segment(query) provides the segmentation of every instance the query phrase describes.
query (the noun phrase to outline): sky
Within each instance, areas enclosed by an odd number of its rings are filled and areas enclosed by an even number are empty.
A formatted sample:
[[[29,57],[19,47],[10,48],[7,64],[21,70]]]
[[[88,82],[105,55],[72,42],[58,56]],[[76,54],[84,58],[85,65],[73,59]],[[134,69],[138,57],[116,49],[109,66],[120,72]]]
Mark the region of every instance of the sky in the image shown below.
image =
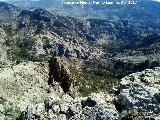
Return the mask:
[[[0,0],[1,1],[23,1],[21,0]],[[26,0],[28,1],[40,1],[38,0]],[[152,1],[156,1],[160,2],[160,0],[154,0]],[[107,1],[108,0],[106,0],[106,1]],[[25,0],[24,0],[24,1],[25,1]]]
[[[0,0],[1,1],[23,1],[21,0]],[[31,1],[40,1],[38,0],[28,0]],[[25,1],[26,0],[24,0],[24,1]]]

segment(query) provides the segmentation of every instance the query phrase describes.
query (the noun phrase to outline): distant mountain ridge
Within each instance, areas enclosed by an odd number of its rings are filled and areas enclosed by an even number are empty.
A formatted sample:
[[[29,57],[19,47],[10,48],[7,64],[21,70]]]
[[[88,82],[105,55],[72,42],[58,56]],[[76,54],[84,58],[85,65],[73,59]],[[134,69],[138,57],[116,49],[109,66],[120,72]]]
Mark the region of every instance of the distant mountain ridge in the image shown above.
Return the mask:
[[[160,3],[156,1],[146,0],[138,0],[137,4],[135,5],[66,5],[62,4],[62,0],[41,0],[37,1],[27,1],[25,5],[24,1],[7,1],[10,3],[23,8],[25,9],[36,8],[40,8],[45,9],[49,11],[53,14],[57,14],[65,16],[70,16],[82,19],[88,19],[93,18],[97,19],[110,20],[118,21],[119,20],[128,20],[133,23],[139,24],[150,27],[150,26],[156,30],[158,28],[156,27],[160,25],[160,13],[159,15],[160,7]],[[104,0],[99,0],[102,1],[106,1]],[[86,0],[89,1],[91,0]],[[119,1],[121,0],[116,0]]]
[[[4,20],[10,19],[8,20],[16,19],[15,27],[12,32],[19,36],[27,32],[32,35],[33,36],[41,34],[45,34],[48,32],[53,33],[57,35],[62,38],[60,41],[66,41],[66,40],[74,42],[77,41],[81,44],[92,46],[91,44],[102,49],[104,53],[114,54],[114,53],[127,51],[130,50],[134,51],[135,50],[144,52],[145,47],[143,47],[144,42],[145,43],[148,50],[151,51],[150,46],[159,43],[158,39],[152,41],[153,35],[160,36],[156,34],[158,34],[160,30],[159,24],[160,22],[160,17],[149,14],[144,15],[140,16],[143,13],[134,13],[139,15],[142,19],[134,18],[129,15],[135,11],[130,11],[125,15],[129,18],[124,18],[125,16],[122,16],[122,18],[116,19],[97,19],[91,18],[85,19],[65,16],[54,14],[53,13],[43,9],[38,9],[22,10],[12,5],[6,3],[2,3],[0,7],[2,15],[6,15]],[[68,50],[68,46],[64,47],[59,44],[61,54],[64,54],[68,56],[69,52],[70,51],[74,50],[78,57],[80,53],[76,49]],[[42,43],[47,45],[48,49],[55,49],[50,52],[56,51],[53,43]],[[87,51],[92,48],[87,47],[82,51]],[[160,6],[156,3],[154,3],[157,8],[157,11]],[[22,39],[20,47],[28,47],[22,45],[23,41]],[[146,8],[152,7],[147,3]],[[138,7],[138,11],[144,8]],[[80,56],[84,58],[88,53],[84,55]],[[153,14],[155,15],[158,14],[158,11]],[[123,7],[121,7],[127,9],[132,10],[123,6]],[[32,29],[35,31],[31,34]],[[29,37],[25,36],[24,40]],[[8,9],[4,9],[5,5]],[[4,19],[1,15],[0,19]],[[32,46],[28,46],[29,48]],[[43,53],[45,52],[40,51]],[[43,49],[43,44],[42,47]],[[149,52],[152,53],[154,52]]]

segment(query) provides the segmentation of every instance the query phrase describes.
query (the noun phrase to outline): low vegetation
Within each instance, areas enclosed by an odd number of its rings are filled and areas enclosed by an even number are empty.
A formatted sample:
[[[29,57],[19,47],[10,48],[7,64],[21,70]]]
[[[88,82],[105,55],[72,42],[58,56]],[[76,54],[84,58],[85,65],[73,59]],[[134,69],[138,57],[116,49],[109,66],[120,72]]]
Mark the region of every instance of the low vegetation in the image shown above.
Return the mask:
[[[77,69],[74,67],[70,66],[70,70],[71,72],[74,76],[76,80],[75,86],[78,86],[78,89],[80,93],[82,96],[86,96],[91,93],[96,92],[102,91],[105,92],[110,92],[110,91],[113,86],[118,84],[119,80],[115,78],[104,76],[100,76],[93,74],[92,74],[81,72]]]

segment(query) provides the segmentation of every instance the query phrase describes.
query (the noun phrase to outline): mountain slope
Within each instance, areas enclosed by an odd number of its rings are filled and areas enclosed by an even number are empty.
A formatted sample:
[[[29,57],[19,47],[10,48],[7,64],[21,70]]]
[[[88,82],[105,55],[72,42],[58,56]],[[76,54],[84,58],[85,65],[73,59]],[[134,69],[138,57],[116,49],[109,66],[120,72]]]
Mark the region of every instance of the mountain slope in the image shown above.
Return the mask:
[[[11,46],[12,51],[9,52],[10,55],[15,54],[12,56],[20,56],[26,59],[37,59],[38,55],[56,55],[54,54],[61,55],[67,56],[65,57],[74,56],[80,58],[86,59],[90,57],[93,58],[93,56],[100,56],[106,54],[106,57],[114,55],[114,57],[117,53],[124,54],[129,53],[125,51],[135,51],[139,49],[143,53],[147,47],[153,47],[153,45],[158,45],[159,41],[155,40],[152,40],[151,36],[157,35],[157,38],[159,38],[158,31],[158,25],[156,31],[152,31],[155,29],[154,26],[147,27],[147,25],[137,24],[139,23],[133,23],[129,20],[117,20],[119,21],[111,20],[89,19],[83,20],[72,17],[63,16],[51,14],[51,13],[45,10],[41,9],[34,10],[22,10],[16,18],[18,20],[15,22],[13,22],[9,25],[5,25],[2,27],[7,34],[9,39],[6,42],[7,45]],[[149,53],[153,54],[150,48],[147,48]],[[147,46],[143,46],[145,43]],[[2,13],[5,14],[5,11]],[[158,51],[155,52],[158,53]]]
[[[4,3],[5,2],[0,2],[0,19],[1,21],[8,22],[17,18],[17,17],[21,11],[21,9],[10,4]]]

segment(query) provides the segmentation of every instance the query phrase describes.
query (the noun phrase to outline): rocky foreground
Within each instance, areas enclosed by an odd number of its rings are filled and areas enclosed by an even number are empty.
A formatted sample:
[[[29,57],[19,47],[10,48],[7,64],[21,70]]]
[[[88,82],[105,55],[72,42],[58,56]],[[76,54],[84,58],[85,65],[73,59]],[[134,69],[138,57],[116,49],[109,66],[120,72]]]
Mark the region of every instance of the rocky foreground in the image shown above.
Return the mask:
[[[150,69],[146,69],[145,71],[134,73],[130,75],[123,78],[122,79],[119,86],[113,88],[112,93],[93,93],[86,97],[81,97],[78,93],[74,93],[74,81],[70,74],[69,70],[57,59],[51,59],[49,64],[47,63],[38,63],[31,62],[25,63],[21,63],[11,67],[2,68],[0,71],[0,120],[114,120],[125,119],[138,120],[149,119],[160,120],[160,68]],[[60,81],[56,80],[56,78],[61,79]]]

